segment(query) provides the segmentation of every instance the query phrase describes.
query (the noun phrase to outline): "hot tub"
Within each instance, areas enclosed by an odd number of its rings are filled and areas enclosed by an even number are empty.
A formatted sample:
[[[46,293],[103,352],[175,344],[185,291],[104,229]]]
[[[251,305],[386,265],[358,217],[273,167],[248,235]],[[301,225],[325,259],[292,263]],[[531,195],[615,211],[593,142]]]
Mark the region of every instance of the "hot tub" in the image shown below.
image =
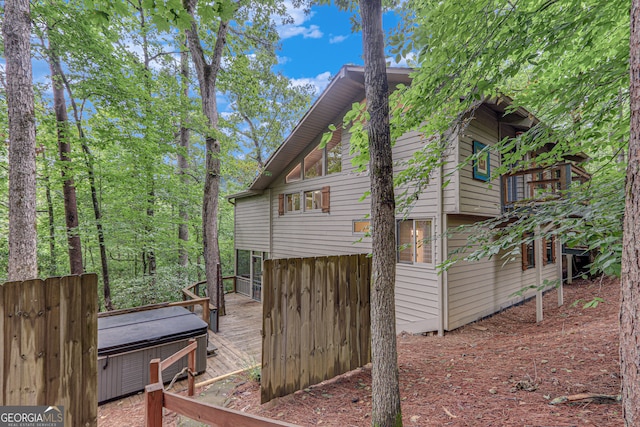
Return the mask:
[[[174,306],[98,318],[98,402],[101,403],[141,391],[149,382],[149,362],[154,358],[165,359],[188,345],[189,339],[196,338],[198,345],[196,352],[196,370],[198,374],[206,370],[207,334],[207,323],[193,313],[182,307]],[[187,365],[187,355],[163,372],[163,381],[168,382]]]

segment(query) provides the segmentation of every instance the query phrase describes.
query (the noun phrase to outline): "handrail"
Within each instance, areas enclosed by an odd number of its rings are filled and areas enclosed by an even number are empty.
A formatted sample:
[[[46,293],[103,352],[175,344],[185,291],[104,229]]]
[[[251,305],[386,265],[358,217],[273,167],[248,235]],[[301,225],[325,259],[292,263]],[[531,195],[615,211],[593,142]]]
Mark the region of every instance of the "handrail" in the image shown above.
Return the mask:
[[[184,301],[170,302],[166,302],[130,308],[102,312],[98,313],[98,318],[108,317],[116,315],[138,312],[146,311],[161,308],[174,306],[189,307],[197,305],[202,306],[202,319],[209,325],[209,299],[205,297],[199,298],[201,297]]]
[[[190,339],[189,345],[170,356],[166,360],[154,359],[150,361],[150,383],[145,388],[145,427],[161,427],[163,422],[163,408],[202,422],[208,423],[214,427],[221,427],[231,425],[238,427],[296,427],[295,425],[265,418],[250,414],[197,401],[191,398],[194,394],[195,353],[197,348],[197,343],[196,339]],[[164,390],[161,372],[186,355],[188,355],[188,382],[187,397]]]

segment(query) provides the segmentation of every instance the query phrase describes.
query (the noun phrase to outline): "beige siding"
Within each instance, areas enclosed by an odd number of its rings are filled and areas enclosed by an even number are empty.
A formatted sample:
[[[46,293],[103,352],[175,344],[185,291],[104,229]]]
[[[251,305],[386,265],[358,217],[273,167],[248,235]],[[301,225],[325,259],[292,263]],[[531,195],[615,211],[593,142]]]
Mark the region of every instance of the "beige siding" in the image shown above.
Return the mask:
[[[533,268],[522,272],[520,255],[514,260],[506,263],[499,255],[489,259],[472,262],[460,261],[450,268],[447,274],[447,289],[448,309],[447,330],[451,330],[496,312],[533,295],[536,291],[530,290],[522,297],[513,297],[514,293],[531,285],[535,285],[537,271]],[[461,234],[448,238],[448,250],[452,251],[466,243],[466,235]],[[556,280],[558,270],[556,264],[549,264],[543,267],[543,279]],[[454,227],[465,224],[471,224],[470,220],[458,217],[449,217],[449,226]]]
[[[459,214],[494,216],[500,214],[501,208],[500,183],[499,179],[493,180],[490,184],[473,178],[473,172],[472,163],[463,166],[459,172]],[[481,107],[476,111],[476,115],[466,130],[460,136],[458,154],[459,162],[464,162],[472,153],[474,140],[487,145],[494,145],[499,139],[498,124],[496,114],[487,107]],[[490,170],[493,171],[499,164],[500,159],[496,152],[492,152],[490,159]]]
[[[251,197],[235,199],[235,248],[240,249],[253,250],[265,252],[270,252],[269,243],[270,234],[269,217],[269,191],[265,191],[264,194]]]
[[[439,322],[439,313],[437,271],[433,266],[427,266],[416,264],[396,264],[396,290],[395,294],[396,310],[396,326],[398,334],[403,331],[413,333],[424,332],[437,330]]]
[[[457,168],[459,156],[459,138],[457,133],[452,139],[446,154],[446,162],[443,167],[443,183],[444,187],[443,192],[443,211],[446,213],[455,213],[459,212],[459,194],[460,174]]]

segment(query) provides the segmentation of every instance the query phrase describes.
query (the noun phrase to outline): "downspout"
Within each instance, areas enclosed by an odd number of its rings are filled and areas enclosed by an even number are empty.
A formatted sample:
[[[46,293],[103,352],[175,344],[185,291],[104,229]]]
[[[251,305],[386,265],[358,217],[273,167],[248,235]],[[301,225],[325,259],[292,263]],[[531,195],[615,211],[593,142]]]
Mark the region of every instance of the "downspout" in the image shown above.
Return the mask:
[[[268,229],[269,237],[269,259],[273,258],[273,218],[272,195],[272,189],[270,188],[268,189],[269,209],[269,231]]]
[[[444,165],[442,161],[439,168],[438,178],[436,182],[437,186],[437,221],[436,234],[437,238],[436,242],[438,243],[436,251],[436,267],[442,265],[446,251],[446,217],[443,212],[443,181]],[[446,299],[447,289],[446,289],[445,271],[441,271],[437,273],[437,281],[439,308],[438,336],[443,336],[447,321],[448,313]]]

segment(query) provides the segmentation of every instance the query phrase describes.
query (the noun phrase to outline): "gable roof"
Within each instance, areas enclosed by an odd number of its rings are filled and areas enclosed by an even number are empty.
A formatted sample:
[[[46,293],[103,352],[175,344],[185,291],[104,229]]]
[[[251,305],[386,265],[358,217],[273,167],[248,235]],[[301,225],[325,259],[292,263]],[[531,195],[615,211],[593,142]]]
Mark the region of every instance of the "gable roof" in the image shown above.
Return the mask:
[[[245,192],[229,196],[228,198],[238,198],[256,194],[267,188],[290,163],[298,157],[319,134],[328,131],[328,126],[333,123],[344,110],[348,106],[359,96],[364,95],[364,66],[345,65],[340,70],[276,151],[269,158],[265,164],[265,168]],[[399,84],[410,84],[412,79],[408,76],[412,70],[408,68],[387,68],[388,86],[393,87]]]
[[[353,102],[361,99],[364,95],[364,66],[344,65],[334,77],[329,84],[279,147],[268,159],[263,170],[255,179],[246,191],[228,196],[230,200],[260,194],[271,185],[286,167],[300,155],[319,134],[328,131],[328,126],[335,123],[341,113]],[[538,123],[538,119],[522,108],[510,113],[506,113],[505,108],[512,103],[508,97],[486,99],[482,102],[499,115],[503,123],[509,124],[515,128],[526,129]],[[392,88],[400,84],[410,85],[412,80],[410,76],[413,70],[409,68],[387,67],[388,86]]]

